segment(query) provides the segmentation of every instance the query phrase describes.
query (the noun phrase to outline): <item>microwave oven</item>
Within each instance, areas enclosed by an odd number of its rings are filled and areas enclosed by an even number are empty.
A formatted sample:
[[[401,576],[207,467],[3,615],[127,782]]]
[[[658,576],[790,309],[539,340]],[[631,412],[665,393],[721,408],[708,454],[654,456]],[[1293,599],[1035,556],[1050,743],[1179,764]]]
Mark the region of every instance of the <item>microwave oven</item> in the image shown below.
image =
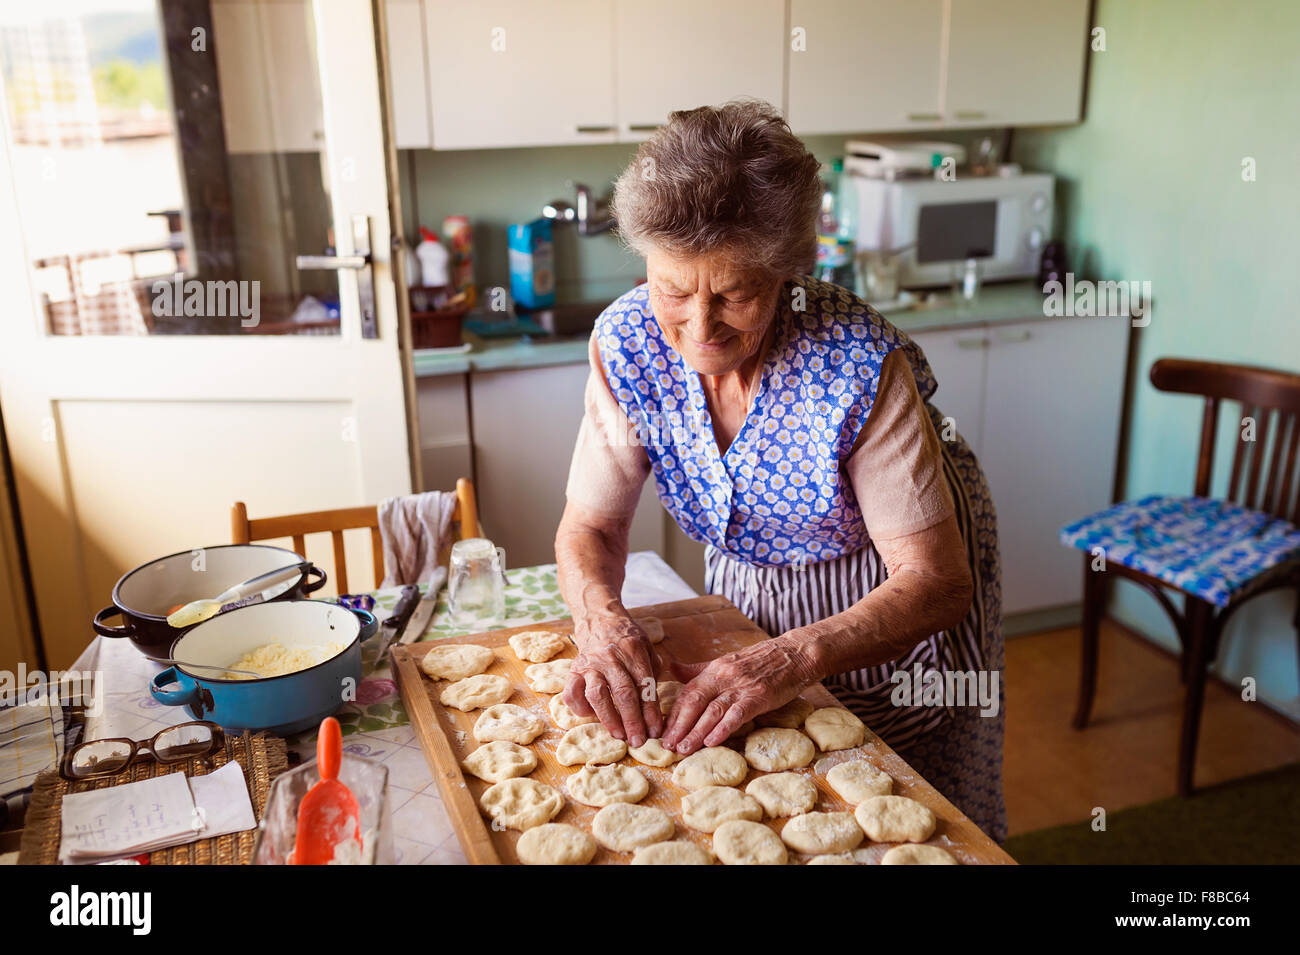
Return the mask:
[[[1029,278],[1037,276],[1042,248],[1052,235],[1054,177],[1048,174],[1025,173],[946,180],[927,178],[886,180],[854,174],[851,159],[846,165],[857,197],[857,252],[897,250],[900,287],[919,288],[952,284],[958,268],[971,258],[979,259],[984,281]]]

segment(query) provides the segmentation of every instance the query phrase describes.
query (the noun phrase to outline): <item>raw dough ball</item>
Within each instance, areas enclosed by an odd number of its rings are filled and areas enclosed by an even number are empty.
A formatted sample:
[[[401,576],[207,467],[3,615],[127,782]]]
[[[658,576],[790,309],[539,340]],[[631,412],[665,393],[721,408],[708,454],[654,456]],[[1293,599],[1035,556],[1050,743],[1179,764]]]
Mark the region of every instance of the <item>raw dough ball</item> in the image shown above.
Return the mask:
[[[577,726],[597,722],[597,717],[578,717],[564,701],[562,693],[551,696],[548,707],[552,719],[559,728],[567,730]]]
[[[520,860],[527,865],[586,865],[593,857],[597,849],[596,841],[587,833],[572,825],[548,823],[528,830],[519,839],[516,845],[516,851]]]
[[[880,861],[880,865],[958,865],[957,860],[945,850],[936,846],[907,844],[893,847],[886,852]]]
[[[631,865],[712,865],[713,860],[709,853],[693,843],[685,841],[658,842],[635,850]]]
[[[665,716],[669,714],[684,685],[677,681],[661,681],[657,683],[656,692],[661,712]]]
[[[846,852],[853,849],[862,841],[864,833],[851,812],[810,812],[793,818],[782,828],[781,839],[785,844],[798,851],[813,854]]]
[[[747,821],[728,821],[719,826],[713,836],[713,850],[723,863],[729,865],[783,865],[787,863],[788,857],[786,849],[782,842],[770,828],[757,822]]]
[[[827,782],[833,790],[848,802],[855,805],[872,796],[889,795],[892,790],[892,778],[865,760],[852,760],[835,766],[826,775]]]
[[[492,820],[494,828],[506,828],[524,831],[547,822],[560,812],[564,805],[564,800],[560,792],[550,785],[529,778],[511,778],[488,787],[480,797],[480,805]]]
[[[664,628],[661,620],[656,617],[644,617],[636,620],[637,624],[647,636],[652,645],[662,642],[665,636]]]
[[[480,779],[490,783],[497,783],[506,779],[527,775],[537,766],[536,756],[528,750],[512,742],[504,741],[492,741],[478,748],[462,762],[464,768]]]
[[[733,786],[743,781],[748,771],[747,763],[739,753],[725,747],[706,747],[686,757],[674,768],[672,776],[673,782],[680,787],[689,790],[695,790],[708,786]]]
[[[807,865],[856,865],[857,863],[854,859],[851,854],[832,854],[830,855],[820,855],[814,857],[808,861]]]
[[[756,717],[756,724],[761,727],[779,727],[795,729],[799,728],[814,709],[813,705],[801,697],[797,697],[782,706]]]
[[[798,730],[777,727],[756,730],[747,736],[745,746],[745,758],[750,766],[763,771],[780,771],[804,767],[812,761],[816,751],[812,741]]]
[[[481,713],[474,726],[473,735],[480,742],[487,742],[495,740],[504,740],[520,744],[529,744],[546,729],[545,722],[527,709],[519,705],[507,703],[499,703],[490,706]]]
[[[758,821],[763,817],[763,809],[756,800],[737,789],[720,786],[706,786],[684,796],[681,802],[683,822],[691,828],[711,834],[723,823],[734,820]]]
[[[454,681],[482,673],[494,662],[495,656],[493,651],[489,648],[471,644],[458,644],[456,645],[438,645],[429,650],[420,662],[420,668],[427,675],[436,680],[444,679]]]
[[[525,668],[525,676],[531,689],[540,693],[558,693],[563,690],[573,661],[567,658],[544,663],[533,664]]]
[[[569,776],[565,786],[569,794],[577,802],[594,807],[602,807],[615,803],[635,803],[645,797],[649,790],[649,784],[643,775],[633,767],[616,765],[584,765],[579,771]]]
[[[592,823],[592,833],[600,844],[613,851],[624,852],[671,839],[675,831],[675,824],[668,814],[655,807],[618,802],[606,806],[597,812]]]
[[[843,707],[828,707],[814,710],[804,722],[804,730],[822,751],[833,751],[851,748],[863,744],[866,734],[866,728],[860,719]]]
[[[933,834],[936,824],[936,817],[930,809],[918,802],[902,796],[888,795],[870,797],[861,802],[856,808],[854,814],[862,829],[872,841],[889,843],[902,842],[923,842]]]
[[[627,754],[626,742],[614,738],[599,722],[577,726],[567,731],[561,740],[556,751],[557,760],[561,765],[568,766],[591,763],[615,763]]]
[[[761,804],[769,818],[792,816],[811,811],[815,806],[817,798],[817,789],[806,777],[792,772],[782,772],[763,776],[753,780],[744,791]]]
[[[513,694],[513,686],[504,676],[481,674],[468,677],[455,682],[444,688],[440,696],[440,703],[466,712],[504,702]]]
[[[549,660],[566,647],[566,641],[560,635],[547,631],[523,631],[510,637],[508,642],[518,659],[528,663],[541,663]]]
[[[678,754],[663,747],[660,740],[652,738],[640,747],[630,747],[628,752],[637,762],[654,767],[667,767],[683,758]]]

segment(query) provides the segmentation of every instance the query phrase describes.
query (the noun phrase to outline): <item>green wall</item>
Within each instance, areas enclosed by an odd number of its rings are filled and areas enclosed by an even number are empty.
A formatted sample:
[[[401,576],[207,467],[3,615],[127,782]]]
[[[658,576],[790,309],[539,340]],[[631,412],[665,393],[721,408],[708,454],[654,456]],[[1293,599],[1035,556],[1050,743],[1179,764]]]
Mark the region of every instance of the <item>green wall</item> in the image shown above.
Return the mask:
[[[1191,493],[1201,401],[1157,392],[1145,376],[1157,357],[1178,356],[1257,364],[1300,371],[1300,321],[1297,317],[1300,250],[1296,218],[1300,211],[1300,5],[1292,0],[1233,2],[1229,0],[1098,0],[1094,24],[1106,30],[1106,51],[1092,53],[1085,123],[1075,127],[1016,132],[1012,155],[1027,167],[1052,171],[1060,177],[1058,218],[1074,272],[1092,278],[1150,280],[1155,305],[1149,326],[1139,331],[1123,497],[1159,492]],[[1267,701],[1299,713],[1294,596],[1272,594],[1239,612],[1224,638],[1219,671],[1233,681],[1253,675]],[[1131,585],[1119,584],[1114,608],[1119,618],[1171,646],[1178,645],[1172,629],[1152,598]],[[1243,182],[1242,161],[1255,159],[1257,181]],[[1219,445],[1223,449],[1232,423],[1224,418]],[[1214,491],[1223,494],[1223,473]]]

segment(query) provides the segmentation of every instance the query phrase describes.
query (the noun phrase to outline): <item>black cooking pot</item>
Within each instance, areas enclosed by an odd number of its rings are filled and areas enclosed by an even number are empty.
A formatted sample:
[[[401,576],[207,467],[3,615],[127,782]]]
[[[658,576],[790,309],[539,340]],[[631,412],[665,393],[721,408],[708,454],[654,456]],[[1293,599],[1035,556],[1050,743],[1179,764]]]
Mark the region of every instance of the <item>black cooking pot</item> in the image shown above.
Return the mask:
[[[234,585],[264,573],[302,561],[303,557],[287,549],[264,545],[244,545],[230,544],[187,550],[149,562],[130,571],[117,582],[113,590],[113,604],[96,613],[91,623],[96,633],[113,638],[125,637],[148,656],[167,656],[172,642],[184,631],[168,625],[166,618],[173,608],[195,600],[215,597]],[[275,601],[304,598],[326,584],[326,572],[309,564],[298,576],[276,586]],[[109,626],[105,621],[120,615],[124,622],[119,626]]]

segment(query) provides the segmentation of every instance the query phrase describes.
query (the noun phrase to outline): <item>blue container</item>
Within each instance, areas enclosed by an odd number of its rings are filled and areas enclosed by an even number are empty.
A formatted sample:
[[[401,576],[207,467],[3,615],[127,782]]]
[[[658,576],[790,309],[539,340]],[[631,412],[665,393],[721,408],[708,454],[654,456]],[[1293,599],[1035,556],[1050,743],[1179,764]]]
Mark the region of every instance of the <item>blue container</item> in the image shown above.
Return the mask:
[[[535,310],[552,307],[555,302],[555,277],[551,219],[539,218],[529,223],[511,225],[508,229],[508,249],[511,295],[517,305],[528,310]]]

